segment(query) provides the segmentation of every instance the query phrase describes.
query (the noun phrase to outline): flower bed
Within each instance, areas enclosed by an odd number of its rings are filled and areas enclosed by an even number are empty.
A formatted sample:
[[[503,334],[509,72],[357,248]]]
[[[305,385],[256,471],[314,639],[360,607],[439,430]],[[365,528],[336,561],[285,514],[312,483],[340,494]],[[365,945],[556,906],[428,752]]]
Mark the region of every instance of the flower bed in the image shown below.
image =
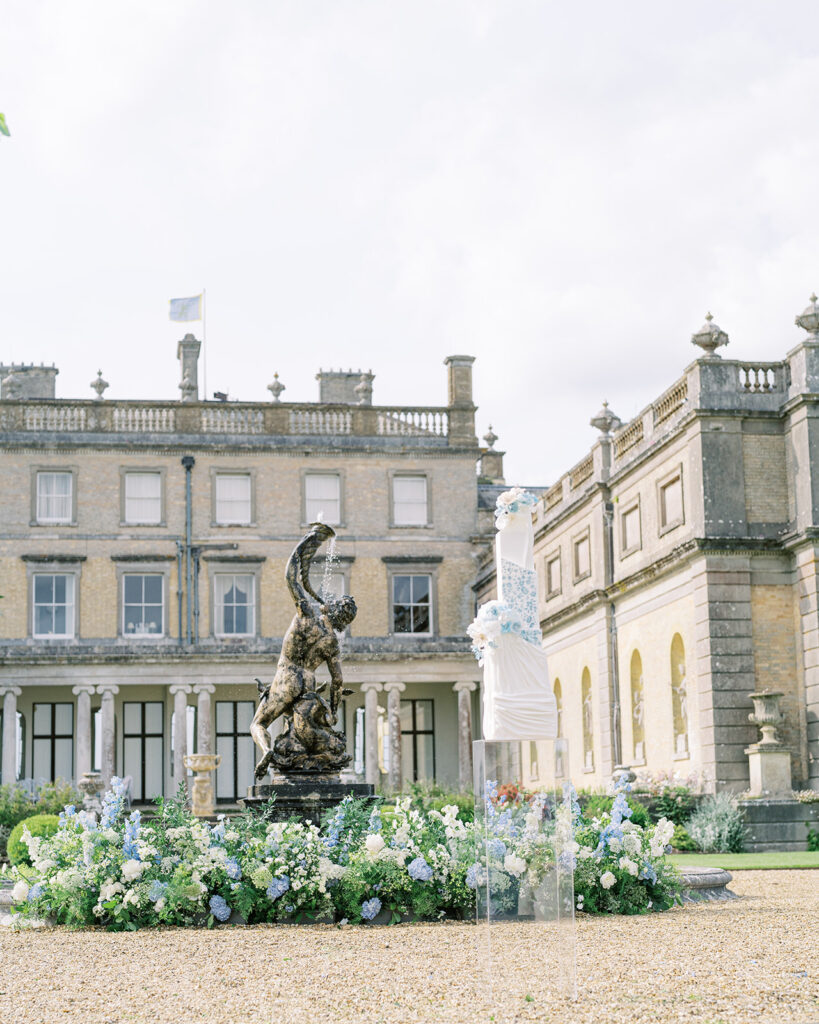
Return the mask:
[[[492,835],[487,839],[482,826],[462,821],[455,806],[423,812],[413,808],[409,798],[398,799],[388,814],[349,797],[325,818],[321,828],[300,821],[272,822],[246,813],[211,825],[193,817],[179,800],[159,800],[155,817],[143,822],[139,811],[124,815],[122,782],[115,779],[105,797],[100,820],[69,805],[61,815],[58,833],[49,839],[25,835],[32,863],[11,869],[19,919],[48,918],[67,926],[101,925],[116,931],[150,926],[211,924],[239,919],[248,922],[342,920],[357,923],[379,920],[466,918],[475,916],[475,890],[481,883],[488,851],[493,888],[514,893],[543,873],[556,854],[547,829],[537,827],[547,814],[544,798],[490,794]],[[565,806],[562,819],[576,831],[566,848],[574,866],[579,908],[603,912],[640,912],[672,905],[675,874],[663,857],[668,822],[643,830],[627,822],[628,803],[621,793],[610,815],[585,823],[576,804]]]

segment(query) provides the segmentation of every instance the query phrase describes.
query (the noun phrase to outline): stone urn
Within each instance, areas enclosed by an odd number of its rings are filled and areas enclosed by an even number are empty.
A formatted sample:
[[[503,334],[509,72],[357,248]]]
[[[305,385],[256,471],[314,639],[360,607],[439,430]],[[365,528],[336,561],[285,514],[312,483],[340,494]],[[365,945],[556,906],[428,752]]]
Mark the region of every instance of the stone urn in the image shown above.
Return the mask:
[[[102,808],[100,794],[104,789],[104,781],[102,775],[97,771],[84,772],[77,784],[77,788],[83,795],[83,809],[89,813],[101,814]]]
[[[749,721],[760,727],[763,736],[756,746],[763,747],[781,746],[780,742],[776,734],[776,726],[781,723],[784,717],[779,707],[779,700],[784,694],[780,691],[761,691],[749,695],[754,705],[754,712],[748,715]]]
[[[192,808],[194,815],[204,817],[212,816],[215,812],[213,787],[211,772],[220,766],[221,760],[221,755],[204,754],[193,754],[184,756],[184,765],[195,773],[192,789]]]

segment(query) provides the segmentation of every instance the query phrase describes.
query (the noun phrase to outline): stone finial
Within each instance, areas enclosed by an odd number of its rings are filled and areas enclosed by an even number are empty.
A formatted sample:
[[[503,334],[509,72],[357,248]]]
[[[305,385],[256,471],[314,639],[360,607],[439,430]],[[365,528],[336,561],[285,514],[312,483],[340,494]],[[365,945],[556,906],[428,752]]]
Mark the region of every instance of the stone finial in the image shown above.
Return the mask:
[[[278,373],[275,371],[273,381],[266,387],[271,393],[273,402],[279,402],[281,394],[287,388],[284,384],[280,382]]]
[[[692,336],[691,342],[704,350],[706,358],[720,358],[716,353],[716,348],[729,344],[729,337],[720,327],[713,322],[712,314],[708,312],[705,319],[706,321],[699,331]]]
[[[485,440],[487,444],[489,450],[492,450],[496,441],[498,440],[498,436],[494,433],[491,423],[487,432],[487,433],[483,435],[483,440]]]
[[[182,381],[179,385],[181,396],[180,401],[187,402],[196,400],[198,396],[198,389],[193,380],[190,372],[186,371]]]
[[[109,387],[108,382],[103,379],[101,370],[98,370],[97,378],[91,382],[89,386],[95,391],[99,400],[102,400],[104,391]]]
[[[617,429],[622,425],[622,421],[609,407],[607,401],[604,401],[602,407],[599,411],[590,421],[590,425],[600,430],[603,436],[607,437],[612,431]]]
[[[361,373],[359,382],[354,388],[354,392],[358,400],[358,405],[372,405],[373,384],[374,376],[370,370],[369,372]]]
[[[819,308],[817,296],[814,292],[810,297],[810,303],[800,315],[796,316],[795,320],[795,324],[807,331],[811,340],[819,341]]]

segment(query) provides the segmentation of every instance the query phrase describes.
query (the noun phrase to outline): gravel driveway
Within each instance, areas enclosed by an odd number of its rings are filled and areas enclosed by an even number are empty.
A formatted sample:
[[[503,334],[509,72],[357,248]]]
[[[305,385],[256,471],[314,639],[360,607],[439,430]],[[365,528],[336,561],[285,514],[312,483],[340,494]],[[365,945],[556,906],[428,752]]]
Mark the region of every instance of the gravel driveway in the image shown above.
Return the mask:
[[[578,1001],[546,997],[544,987],[531,978],[549,976],[545,949],[506,928],[513,945],[503,954],[493,1007],[476,999],[477,930],[466,924],[411,924],[385,928],[263,926],[213,930],[173,930],[119,934],[57,930],[0,934],[0,1020],[3,1024],[159,1022],[165,1024],[261,1022],[319,1024],[326,1022],[469,1022],[509,1021],[602,1022],[700,1022],[704,1024],[819,1022],[817,967],[819,940],[819,871],[736,872],[732,887],[744,900],[684,907],[662,914],[629,918],[579,918],[577,932]]]

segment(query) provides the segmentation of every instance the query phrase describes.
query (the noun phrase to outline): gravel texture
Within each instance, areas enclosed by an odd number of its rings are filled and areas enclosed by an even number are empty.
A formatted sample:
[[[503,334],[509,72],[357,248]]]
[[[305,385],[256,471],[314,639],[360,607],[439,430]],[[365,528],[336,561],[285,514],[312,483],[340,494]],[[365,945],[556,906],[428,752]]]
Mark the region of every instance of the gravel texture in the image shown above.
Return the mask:
[[[549,993],[548,945],[524,925],[501,925],[493,936],[497,967],[493,1004],[481,999],[474,984],[483,963],[480,930],[469,924],[409,924],[392,927],[266,926],[197,930],[142,931],[130,934],[57,930],[0,933],[0,1020],[5,1024],[75,1021],[90,1024],[137,1022],[236,1024],[243,1022],[323,1024],[327,1022],[425,1022],[552,1021],[564,1024],[608,1021],[803,1024],[819,1023],[818,945],[819,872],[814,871],[736,872],[731,887],[745,899],[678,908],[662,914],[628,918],[578,918],[576,1002]]]

